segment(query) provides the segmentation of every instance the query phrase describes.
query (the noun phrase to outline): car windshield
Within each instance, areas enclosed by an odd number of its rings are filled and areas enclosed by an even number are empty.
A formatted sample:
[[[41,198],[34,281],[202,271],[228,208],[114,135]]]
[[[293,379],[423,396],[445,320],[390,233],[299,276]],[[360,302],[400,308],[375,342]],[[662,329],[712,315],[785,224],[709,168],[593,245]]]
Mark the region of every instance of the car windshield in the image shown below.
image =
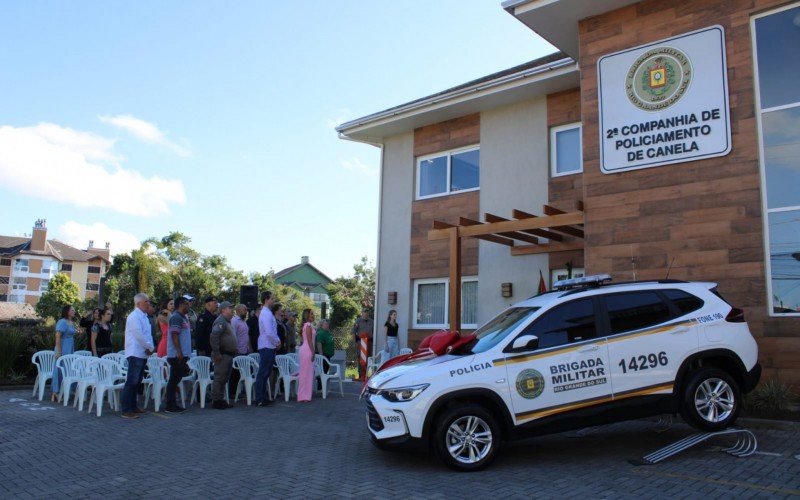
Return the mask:
[[[493,347],[505,338],[521,324],[531,317],[540,307],[515,307],[506,310],[474,332],[479,339],[470,351],[477,353],[483,352]]]

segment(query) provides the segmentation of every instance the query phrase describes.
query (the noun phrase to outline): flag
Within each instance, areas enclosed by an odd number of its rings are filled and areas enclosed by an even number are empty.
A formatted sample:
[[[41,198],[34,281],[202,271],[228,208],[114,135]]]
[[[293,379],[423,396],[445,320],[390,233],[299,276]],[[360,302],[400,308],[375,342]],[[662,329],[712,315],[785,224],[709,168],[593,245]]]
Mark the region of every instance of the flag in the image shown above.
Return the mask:
[[[538,291],[537,295],[540,295],[547,292],[547,289],[546,284],[543,277],[542,271],[540,269],[540,278],[538,287]]]

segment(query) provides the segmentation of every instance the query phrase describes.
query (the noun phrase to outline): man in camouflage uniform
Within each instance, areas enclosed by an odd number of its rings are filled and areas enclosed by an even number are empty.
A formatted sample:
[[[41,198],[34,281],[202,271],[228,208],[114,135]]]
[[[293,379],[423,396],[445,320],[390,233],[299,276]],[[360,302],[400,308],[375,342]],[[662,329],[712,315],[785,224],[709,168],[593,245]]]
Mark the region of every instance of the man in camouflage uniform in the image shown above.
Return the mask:
[[[212,358],[214,362],[214,378],[212,388],[213,409],[226,409],[232,406],[225,401],[225,386],[229,379],[231,374],[233,358],[237,355],[237,337],[231,324],[231,320],[234,314],[233,304],[224,300],[219,305],[219,315],[214,322],[211,329],[210,340]]]

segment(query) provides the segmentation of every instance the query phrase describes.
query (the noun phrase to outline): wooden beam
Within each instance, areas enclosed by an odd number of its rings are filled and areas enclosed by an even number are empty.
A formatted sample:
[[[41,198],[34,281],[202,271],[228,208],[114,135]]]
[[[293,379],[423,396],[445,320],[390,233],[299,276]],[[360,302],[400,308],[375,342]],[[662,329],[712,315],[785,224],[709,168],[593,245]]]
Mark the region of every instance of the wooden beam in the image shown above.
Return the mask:
[[[539,240],[534,236],[528,235],[532,233],[526,231],[522,231],[518,232],[513,232],[499,233],[504,236],[522,241],[533,244],[539,244]],[[489,213],[485,213],[484,217],[487,222],[491,223],[508,221],[509,220]]]
[[[445,229],[455,227],[455,225],[447,223],[442,221],[434,220],[432,224],[432,229]]]
[[[563,241],[563,235],[546,230],[540,229],[533,229],[535,230],[526,231],[532,234],[555,241]],[[516,219],[520,220],[525,219],[534,219],[539,217],[533,214],[528,213],[520,210],[512,210],[512,216]]]
[[[583,213],[579,212],[572,212],[559,215],[529,219],[517,220],[487,224],[483,224],[479,226],[462,226],[458,227],[458,235],[462,237],[473,237],[481,235],[495,234],[510,231],[519,231],[583,223]],[[450,229],[440,229],[428,231],[428,240],[448,239]]]
[[[500,244],[512,247],[514,246],[514,241],[510,239],[496,235],[482,235],[480,236],[475,236],[475,238]],[[481,225],[482,223],[478,221],[471,219],[460,217],[459,220],[459,225],[464,226],[470,226]]]
[[[510,250],[513,256],[534,254],[549,253],[584,249],[585,245],[583,240],[578,241],[560,242],[546,244],[534,245],[516,246]]]
[[[580,229],[568,226],[555,226],[550,228],[551,230],[561,232],[568,235],[573,236],[580,238],[584,238],[584,231]],[[551,206],[547,205],[543,205],[543,212],[549,216],[565,214],[566,212]]]
[[[449,237],[449,280],[449,303],[448,308],[450,331],[460,331],[461,324],[461,240],[458,227],[453,227],[446,230]]]

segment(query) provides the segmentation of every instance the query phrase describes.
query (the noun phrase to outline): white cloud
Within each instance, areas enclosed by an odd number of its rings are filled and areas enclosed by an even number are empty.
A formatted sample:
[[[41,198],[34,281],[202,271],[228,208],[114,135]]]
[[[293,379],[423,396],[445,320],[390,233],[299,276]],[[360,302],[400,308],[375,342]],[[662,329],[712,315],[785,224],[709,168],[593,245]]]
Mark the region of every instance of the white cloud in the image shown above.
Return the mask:
[[[372,176],[376,175],[378,172],[378,168],[369,166],[362,162],[361,158],[355,157],[349,160],[341,160],[340,165],[345,169],[356,173],[361,174]]]
[[[137,171],[123,168],[119,162],[123,160],[113,149],[115,140],[103,138],[91,133],[79,131],[53,124],[44,123],[31,127],[0,126],[0,187],[30,196],[87,207],[102,207],[133,215],[150,216],[167,213],[171,204],[186,202],[182,181],[154,176],[147,178]]]
[[[129,115],[118,115],[114,116],[100,116],[99,119],[103,122],[124,130],[143,141],[163,146],[172,150],[181,157],[187,157],[191,154],[188,149],[167,139],[166,134],[162,131],[154,124]]]
[[[119,230],[112,229],[103,223],[97,222],[88,225],[79,223],[75,221],[69,221],[59,226],[57,234],[57,239],[77,248],[86,249],[89,241],[93,239],[95,247],[104,248],[106,242],[110,243],[110,247],[111,255],[130,252],[132,250],[140,247],[140,242],[138,238],[130,233]]]

